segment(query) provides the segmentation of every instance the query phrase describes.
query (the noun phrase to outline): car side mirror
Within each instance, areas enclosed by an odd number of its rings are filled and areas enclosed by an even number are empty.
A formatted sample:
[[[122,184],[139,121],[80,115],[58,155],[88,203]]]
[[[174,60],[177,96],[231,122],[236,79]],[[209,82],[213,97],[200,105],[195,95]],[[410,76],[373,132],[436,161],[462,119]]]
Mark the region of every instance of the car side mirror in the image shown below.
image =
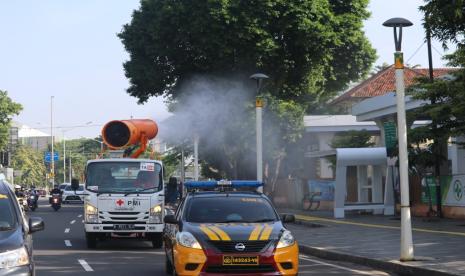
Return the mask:
[[[30,217],[29,220],[29,233],[33,233],[39,231],[41,231],[45,229],[44,221],[39,217]]]
[[[166,215],[164,218],[164,223],[169,224],[177,224],[179,223],[177,219],[176,219],[174,215]]]
[[[74,191],[78,190],[79,186],[79,180],[74,178],[71,181],[71,189]]]
[[[281,214],[281,221],[284,223],[294,223],[295,221],[295,216],[292,214]]]

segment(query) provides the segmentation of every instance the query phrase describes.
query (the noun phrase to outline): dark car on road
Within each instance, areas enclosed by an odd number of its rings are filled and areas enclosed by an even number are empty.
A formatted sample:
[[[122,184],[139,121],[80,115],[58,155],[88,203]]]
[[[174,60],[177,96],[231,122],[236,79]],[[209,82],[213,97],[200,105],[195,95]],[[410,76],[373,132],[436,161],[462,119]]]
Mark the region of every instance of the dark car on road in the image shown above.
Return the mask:
[[[14,193],[5,182],[0,181],[0,276],[7,276],[11,275],[20,276],[30,276],[35,275],[34,268],[32,238],[31,233],[44,229],[44,224],[41,218],[34,217],[26,218],[19,205]]]

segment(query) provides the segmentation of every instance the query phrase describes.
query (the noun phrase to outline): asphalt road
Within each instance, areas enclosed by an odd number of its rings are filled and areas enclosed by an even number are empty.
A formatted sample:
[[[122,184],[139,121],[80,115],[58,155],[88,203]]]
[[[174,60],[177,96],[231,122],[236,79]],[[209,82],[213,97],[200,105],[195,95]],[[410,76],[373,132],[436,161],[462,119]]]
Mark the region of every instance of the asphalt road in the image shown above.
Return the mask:
[[[69,275],[104,275],[108,273],[113,276],[122,275],[165,275],[164,268],[164,250],[154,250],[149,242],[125,240],[110,241],[99,243],[98,249],[90,250],[86,248],[84,233],[82,213],[83,209],[82,205],[65,205],[57,213],[47,204],[46,200],[42,199],[38,210],[29,213],[30,216],[41,216],[45,222],[45,230],[34,234],[34,250],[36,266],[36,272],[38,276]],[[394,275],[374,270],[370,268],[341,262],[332,262],[309,256],[300,256],[300,275]]]

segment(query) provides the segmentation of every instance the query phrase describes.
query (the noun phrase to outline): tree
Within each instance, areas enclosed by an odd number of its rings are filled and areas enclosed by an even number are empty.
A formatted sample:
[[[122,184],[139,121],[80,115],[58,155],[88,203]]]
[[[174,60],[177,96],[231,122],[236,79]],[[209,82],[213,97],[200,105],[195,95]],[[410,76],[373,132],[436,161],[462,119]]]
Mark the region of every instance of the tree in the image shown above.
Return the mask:
[[[60,158],[59,162],[55,162],[55,181],[60,184],[63,180],[63,174],[66,173],[67,178],[67,182],[72,181],[68,178],[70,166],[69,166],[70,158],[72,165],[72,174],[73,178],[83,179],[86,162],[91,159],[95,159],[100,152],[101,151],[99,142],[96,141],[101,141],[101,137],[98,137],[94,139],[89,139],[85,138],[66,140],[66,172],[64,172],[63,159],[64,156],[63,151],[63,142],[56,143],[54,151],[58,153]]]
[[[12,164],[11,164],[15,171],[20,171],[21,174],[15,178],[15,183],[30,185],[43,186],[45,183],[45,179],[46,169],[43,161],[43,157],[42,153],[38,152],[33,149],[29,147],[20,145],[13,154],[12,159]]]
[[[22,109],[21,105],[11,100],[8,96],[7,92],[0,90],[0,150],[3,150],[7,146],[9,138],[9,132],[12,115],[18,115]]]
[[[119,36],[131,57],[124,65],[126,75],[130,81],[128,93],[144,102],[151,96],[160,96],[177,97],[184,82],[193,75],[212,75],[229,77],[236,75],[247,76],[259,69],[272,77],[268,92],[282,99],[290,99],[315,105],[322,97],[326,98],[345,87],[348,82],[359,79],[366,74],[375,58],[375,52],[366,38],[362,29],[364,19],[368,18],[369,14],[366,9],[369,0],[340,1],[336,0],[320,0],[288,1],[284,0],[224,1],[219,0],[205,1],[176,1],[151,0],[142,2],[139,10],[134,11],[131,23],[124,26]]]
[[[133,13],[131,23],[124,26],[119,36],[131,58],[123,65],[130,82],[128,92],[142,103],[152,96],[165,96],[172,105],[172,110],[181,121],[185,119],[193,124],[186,124],[177,129],[187,129],[186,139],[192,139],[193,131],[205,127],[213,130],[200,132],[201,156],[206,175],[243,178],[253,177],[255,168],[254,115],[251,95],[229,102],[227,107],[214,99],[222,98],[237,87],[237,81],[244,83],[252,73],[259,71],[267,73],[271,77],[262,91],[267,103],[264,118],[265,132],[265,174],[273,183],[279,175],[288,145],[293,143],[301,136],[304,112],[313,110],[349,83],[365,76],[375,58],[375,53],[362,30],[363,22],[369,15],[366,9],[368,1],[309,0],[299,1],[269,0],[237,1],[177,1],[150,0],[141,2],[141,7]],[[207,79],[207,89],[212,91],[208,98],[198,95],[208,104],[193,110],[191,102],[193,90],[201,94],[205,89],[193,89],[199,85],[198,77]],[[252,91],[251,86],[241,90]],[[216,105],[225,106],[221,111]],[[211,108],[221,112],[210,112]]]
[[[346,131],[338,133],[334,136],[330,144],[331,148],[335,149],[340,148],[361,148],[372,147],[376,144],[372,140],[372,136],[369,131],[364,129],[359,131],[355,130]],[[334,156],[325,158],[330,162],[333,169],[336,167],[336,157]]]
[[[409,116],[413,118],[426,118],[431,119],[431,123],[427,125],[410,130],[409,135],[409,142],[413,145],[418,145],[412,157],[413,164],[418,163],[420,167],[426,168],[437,160],[446,161],[439,148],[441,143],[435,143],[428,146],[423,146],[433,141],[443,141],[443,145],[452,136],[460,136],[465,135],[465,109],[462,103],[465,96],[465,28],[465,2],[461,0],[448,1],[442,0],[427,0],[425,5],[419,8],[425,13],[424,25],[426,29],[431,31],[432,36],[442,41],[444,46],[449,42],[458,44],[456,52],[444,58],[449,61],[449,65],[459,69],[452,71],[449,78],[436,79],[432,81],[427,78],[418,78],[418,84],[410,88],[409,93],[415,98],[431,102],[422,106],[413,111]],[[419,156],[415,156],[416,151]]]
[[[425,19],[424,24],[426,29],[430,29],[432,36],[443,42],[444,47],[449,42],[461,44],[465,42],[465,0],[426,0],[425,5],[420,7],[420,9],[425,15]]]

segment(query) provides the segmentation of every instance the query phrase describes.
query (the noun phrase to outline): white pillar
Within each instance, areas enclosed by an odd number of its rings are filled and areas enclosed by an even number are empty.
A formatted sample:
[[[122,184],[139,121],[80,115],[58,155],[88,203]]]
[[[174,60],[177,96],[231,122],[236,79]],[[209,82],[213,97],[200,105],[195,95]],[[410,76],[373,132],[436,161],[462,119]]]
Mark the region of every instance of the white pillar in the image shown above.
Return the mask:
[[[394,189],[394,185],[396,177],[395,170],[395,165],[396,159],[392,160],[392,158],[388,158],[388,165],[386,169],[386,175],[384,199],[384,215],[394,215],[395,213],[395,208]]]
[[[262,111],[263,103],[261,99],[257,97],[256,100],[256,139],[257,169],[257,180],[261,182],[263,181],[263,171],[262,150]],[[258,190],[259,192],[263,192],[263,187],[259,187]]]
[[[345,166],[337,166],[336,169],[335,195],[334,198],[334,217],[337,218],[344,218],[345,214],[345,207],[344,209],[346,194],[346,187],[347,179],[346,181],[347,173],[347,167]]]
[[[358,166],[357,167],[357,179],[358,193],[358,197],[357,201],[360,202],[367,203],[368,201],[368,192],[369,188],[368,185],[368,181],[367,166],[365,165],[360,165]]]
[[[382,203],[383,201],[383,194],[382,187],[383,189],[382,176],[382,167],[384,166],[376,165],[378,166],[373,166],[372,185],[371,183],[372,189],[372,202],[377,203]],[[383,214],[383,209],[374,209],[372,214]]]
[[[414,253],[412,235],[411,216],[409,194],[408,163],[407,140],[406,118],[405,103],[404,71],[402,62],[396,62],[396,68],[395,72],[396,80],[397,119],[399,151],[399,168],[400,178],[401,200],[401,248],[400,261],[410,261],[414,259]],[[403,61],[402,52],[396,52],[396,61]]]

